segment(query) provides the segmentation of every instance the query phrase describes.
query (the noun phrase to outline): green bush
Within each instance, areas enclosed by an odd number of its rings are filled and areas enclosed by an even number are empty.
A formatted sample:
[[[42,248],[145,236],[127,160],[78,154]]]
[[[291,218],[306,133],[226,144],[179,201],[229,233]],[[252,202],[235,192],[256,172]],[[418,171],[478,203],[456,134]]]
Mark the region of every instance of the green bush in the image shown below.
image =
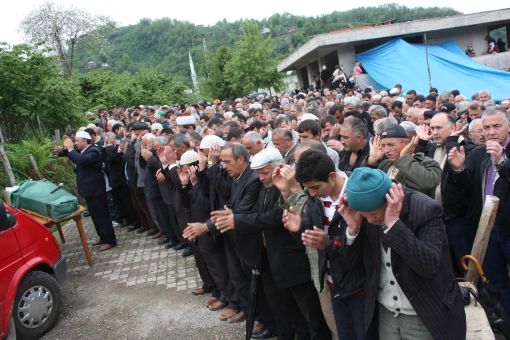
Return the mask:
[[[49,139],[36,140],[38,139],[31,139],[29,140],[23,140],[18,144],[6,144],[6,151],[16,179],[16,183],[29,179],[38,179],[35,171],[27,155],[32,154],[36,162],[42,177],[57,184],[62,182],[66,190],[78,196],[73,165],[67,158],[61,158],[56,156],[51,153],[55,146],[55,143]],[[0,187],[4,188],[9,185],[3,165],[0,169]]]

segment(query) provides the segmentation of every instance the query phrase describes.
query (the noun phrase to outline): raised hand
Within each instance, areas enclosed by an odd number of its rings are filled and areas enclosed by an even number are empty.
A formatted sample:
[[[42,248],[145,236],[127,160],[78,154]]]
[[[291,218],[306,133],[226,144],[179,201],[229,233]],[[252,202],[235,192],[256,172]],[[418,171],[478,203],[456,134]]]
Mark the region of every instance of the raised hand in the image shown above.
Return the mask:
[[[399,218],[404,198],[404,194],[402,185],[400,184],[393,183],[389,191],[386,195],[386,199],[388,203],[385,211],[384,222],[385,226],[392,226]]]
[[[166,178],[162,172],[161,173],[161,169],[158,169],[156,172],[156,178],[159,183],[165,182]]]
[[[464,148],[465,147],[461,146],[457,149],[456,147],[452,148],[448,154],[448,161],[449,163],[455,171],[459,171],[463,169],[464,168],[465,160],[465,155]]]
[[[418,138],[425,141],[429,141],[431,138],[430,126],[426,124],[422,124],[419,126],[417,126],[416,131]]]
[[[220,158],[221,147],[217,143],[213,145],[212,146],[209,150],[208,159],[208,160],[215,164],[219,162]]]
[[[401,151],[400,156],[402,157],[406,155],[412,156],[413,153],[418,143],[419,139],[419,137],[418,136],[414,136],[411,140]]]
[[[152,156],[152,152],[148,151],[150,150],[145,149],[141,149],[141,155],[146,161]]]
[[[326,142],[327,146],[339,152],[340,152],[344,149],[344,145],[339,141],[334,139],[331,139]]]
[[[284,227],[291,232],[298,233],[301,229],[301,217],[299,213],[292,207],[288,208],[290,209],[285,209],[283,213],[282,220],[284,224]]]
[[[197,148],[197,151],[199,155],[199,167],[201,171],[205,169],[207,165],[208,158],[205,154],[201,149]]]
[[[179,177],[181,184],[182,185],[184,186],[188,184],[190,180],[189,178],[188,171],[179,166],[178,168],[177,166],[177,173]]]
[[[383,159],[384,155],[384,153],[381,146],[380,136],[376,135],[375,137],[371,138],[369,142],[370,150],[368,161],[368,164],[373,165],[377,164],[379,161]]]
[[[461,128],[457,130],[451,132],[450,136],[459,136],[465,133],[466,129],[468,128],[468,124],[465,125]]]
[[[69,137],[65,137],[67,138],[64,138],[63,143],[64,147],[69,151],[72,151],[74,147],[74,143],[72,141]]]
[[[286,198],[293,192],[298,191],[301,189],[299,185],[295,179],[295,170],[289,165],[282,165],[277,167],[273,170],[272,177],[273,184],[278,188],[284,198]]]
[[[172,148],[168,145],[164,147],[164,155],[166,160],[166,164],[175,164],[176,162],[176,155]]]
[[[488,140],[486,143],[486,150],[489,155],[490,155],[492,163],[496,164],[500,162],[503,157],[503,148],[498,141],[492,140]]]
[[[341,125],[338,123],[336,123],[331,130],[329,136],[331,138],[335,138],[339,136],[341,128]]]
[[[344,194],[341,199],[341,204],[337,211],[342,217],[348,226],[349,234],[353,236],[358,234],[363,218],[360,213],[351,209],[348,204],[348,198],[346,194]]]
[[[188,174],[190,181],[193,186],[197,184],[198,184],[199,181],[197,176],[196,174],[198,170],[198,167],[196,166],[190,166],[188,169]]]

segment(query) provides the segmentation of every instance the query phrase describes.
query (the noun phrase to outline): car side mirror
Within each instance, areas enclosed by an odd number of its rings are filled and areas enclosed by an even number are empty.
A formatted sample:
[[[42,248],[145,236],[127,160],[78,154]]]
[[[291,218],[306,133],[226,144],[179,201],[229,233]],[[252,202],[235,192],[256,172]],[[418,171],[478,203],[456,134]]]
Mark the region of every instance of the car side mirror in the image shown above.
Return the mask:
[[[0,200],[0,231],[6,230],[7,229],[15,225],[16,223],[16,218],[11,214],[6,211],[4,204]]]

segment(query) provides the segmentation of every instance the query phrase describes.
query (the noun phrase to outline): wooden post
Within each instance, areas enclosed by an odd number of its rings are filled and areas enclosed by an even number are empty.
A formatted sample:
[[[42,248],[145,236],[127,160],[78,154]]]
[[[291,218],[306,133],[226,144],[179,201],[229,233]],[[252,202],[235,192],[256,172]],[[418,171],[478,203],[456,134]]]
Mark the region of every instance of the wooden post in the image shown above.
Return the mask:
[[[37,179],[41,179],[42,177],[40,171],[39,172],[38,166],[32,154],[28,154],[28,156],[31,162],[34,169],[35,173],[37,177]]]
[[[55,135],[56,145],[60,145],[61,143],[61,136],[60,131],[59,129],[55,129],[54,131]]]
[[[499,203],[499,198],[487,194],[482,211],[476,235],[472,249],[471,254],[473,256],[478,260],[482,266],[486,251],[491,235],[493,225],[496,218],[496,215]],[[479,274],[473,263],[470,262],[468,270],[465,275],[465,279],[467,282],[471,282],[476,286],[479,278]]]
[[[0,156],[4,165],[4,166],[8,179],[9,186],[15,186],[16,182],[15,179],[10,162],[7,156],[6,149],[5,151],[4,145],[0,144]]]
[[[15,186],[16,183],[13,171],[4,146],[5,142],[2,132],[1,127],[0,129],[0,157],[2,160],[8,180],[9,186]]]
[[[37,120],[39,129],[40,131],[41,136],[44,136],[44,131],[39,115],[36,115]]]

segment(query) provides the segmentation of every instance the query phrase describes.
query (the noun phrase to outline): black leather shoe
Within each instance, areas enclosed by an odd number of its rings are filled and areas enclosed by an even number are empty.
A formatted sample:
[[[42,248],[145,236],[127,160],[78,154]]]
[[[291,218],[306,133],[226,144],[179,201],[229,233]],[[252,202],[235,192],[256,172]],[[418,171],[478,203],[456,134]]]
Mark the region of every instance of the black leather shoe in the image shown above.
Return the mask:
[[[148,231],[146,235],[146,236],[150,237],[148,236],[152,236],[158,233],[159,232],[154,229],[152,229]]]
[[[265,329],[259,333],[255,334],[253,334],[251,338],[254,339],[268,339],[274,337],[275,335],[266,328],[267,329]]]
[[[191,248],[186,248],[181,255],[183,257],[187,257],[193,255],[193,249]]]
[[[160,240],[157,244],[159,245],[163,245],[168,243],[171,241],[167,238],[164,238]]]
[[[170,242],[166,244],[165,247],[168,249],[172,249],[179,244],[177,241],[171,240],[173,241],[168,241]]]
[[[132,232],[140,228],[140,226],[131,226],[127,228],[127,232]]]
[[[177,251],[180,250],[187,248],[185,247],[187,246],[183,243],[180,243],[178,244],[172,248]]]
[[[148,229],[140,228],[136,231],[136,234],[142,234],[146,232],[147,230]]]

